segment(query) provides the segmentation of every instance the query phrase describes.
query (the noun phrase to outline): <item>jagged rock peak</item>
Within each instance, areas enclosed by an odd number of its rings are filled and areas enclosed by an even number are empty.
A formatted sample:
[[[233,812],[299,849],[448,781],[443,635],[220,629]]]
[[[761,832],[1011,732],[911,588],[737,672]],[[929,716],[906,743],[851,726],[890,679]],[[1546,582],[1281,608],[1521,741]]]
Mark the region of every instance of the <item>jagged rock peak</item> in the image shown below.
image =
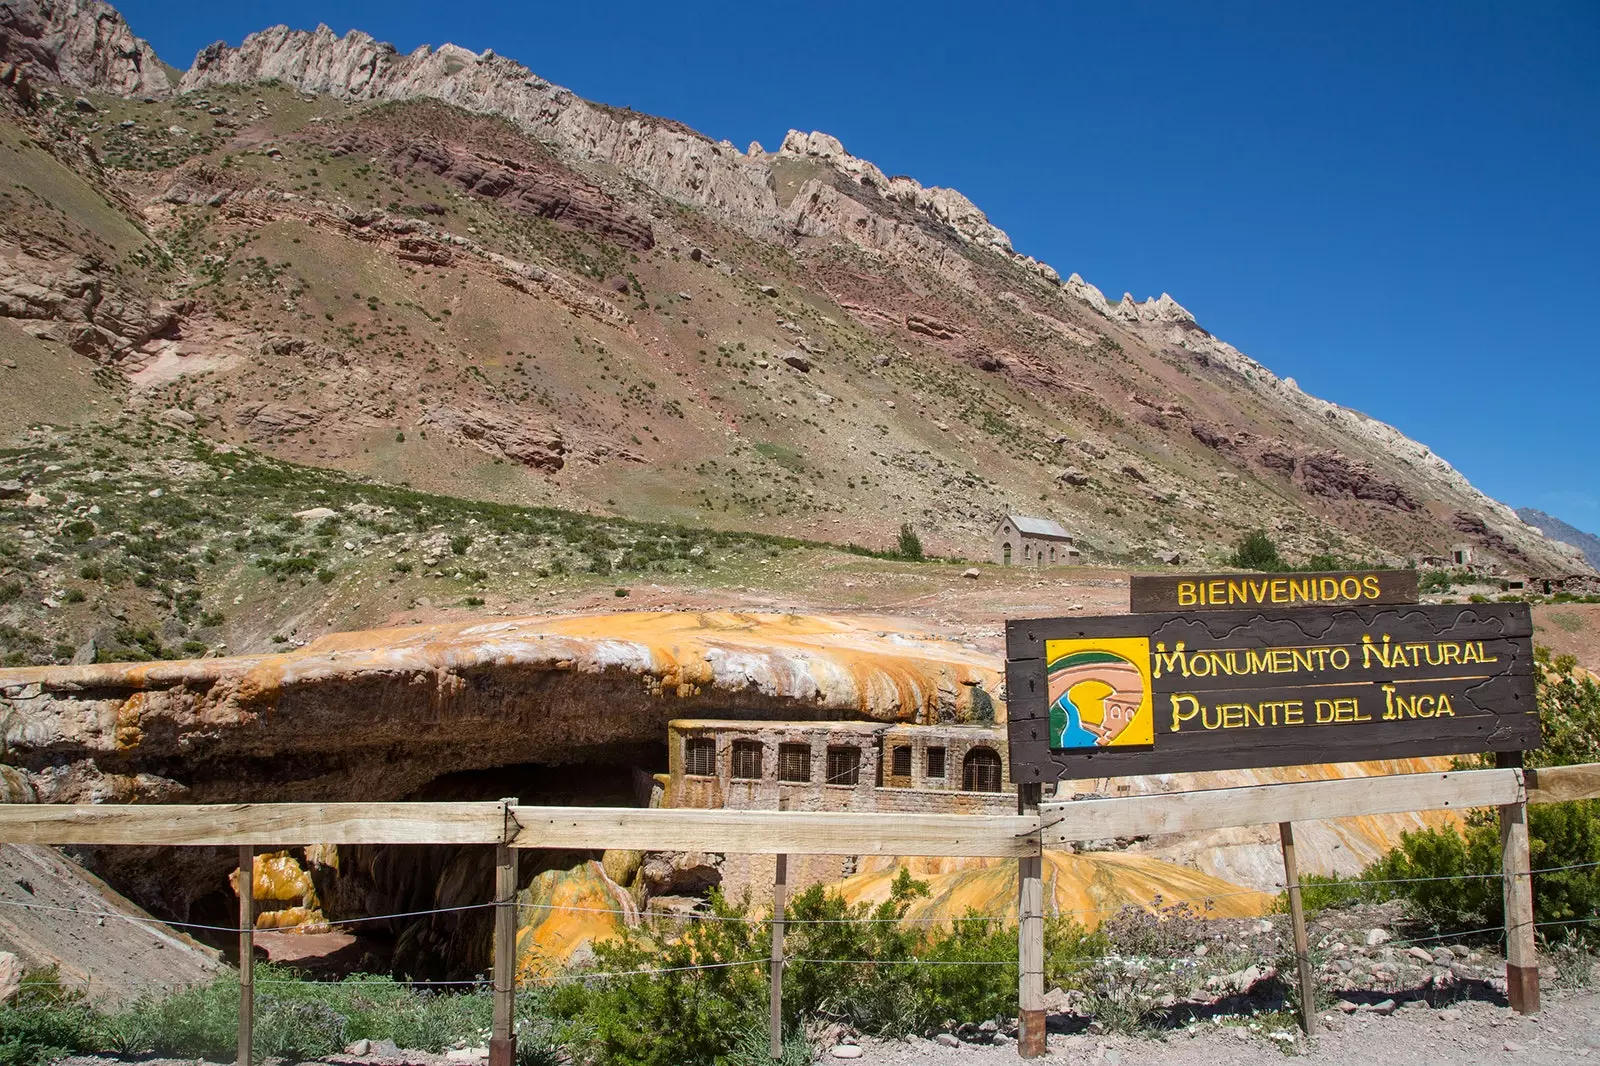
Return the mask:
[[[184,91],[226,84],[277,80],[300,91],[356,100],[435,99],[476,113],[498,115],[584,159],[606,163],[670,197],[714,210],[755,235],[771,232],[780,214],[764,159],[747,157],[678,123],[587,101],[533,74],[527,67],[487,50],[480,54],[455,45],[421,46],[408,55],[357,30],[338,36],[325,26],[305,32],[278,26],[248,36],[237,49],[220,42],[203,49],[179,86]]]
[[[119,13],[102,0],[0,0],[0,64],[13,63],[35,81],[124,96],[168,97],[174,91],[166,69],[147,42],[135,36]]]
[[[926,187],[906,176],[887,177],[875,164],[849,154],[838,139],[825,133],[814,131],[808,134],[795,130],[789,130],[777,154],[808,157],[821,160],[875,188],[886,197],[928,214],[951,227],[962,239],[1015,255],[1009,236],[990,222],[982,211],[966,197],[956,190],[938,187]]]

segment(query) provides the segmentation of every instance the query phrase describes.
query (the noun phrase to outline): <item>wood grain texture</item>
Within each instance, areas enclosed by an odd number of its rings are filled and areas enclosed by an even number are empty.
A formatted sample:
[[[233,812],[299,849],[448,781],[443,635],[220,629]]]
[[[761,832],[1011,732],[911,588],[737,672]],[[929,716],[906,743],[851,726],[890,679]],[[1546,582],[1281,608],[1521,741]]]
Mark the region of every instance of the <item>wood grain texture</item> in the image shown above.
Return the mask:
[[[1439,606],[1384,606],[1027,620],[1008,623],[1007,710],[1011,779],[1018,784],[1074,777],[1115,776],[1520,750],[1538,746],[1531,616],[1525,603]],[[1052,748],[1046,652],[1049,640],[1146,637],[1151,647],[1150,686],[1155,713],[1153,746]],[[1214,724],[1221,724],[1219,707],[1301,701],[1301,722],[1222,728],[1203,728],[1207,719],[1180,721],[1174,716],[1177,695],[1192,696]],[[1452,713],[1440,716],[1383,715],[1397,706],[1382,687],[1390,682],[1396,698],[1449,696]],[[1362,721],[1340,718],[1317,724],[1315,708],[1318,701],[1356,700]],[[1293,662],[1265,655],[1294,649],[1307,653]],[[1186,659],[1172,658],[1181,644]],[[1311,659],[1312,648],[1330,654]]]
[[[851,813],[520,806],[511,812],[519,827],[512,847],[710,851],[750,854],[811,854],[1018,857],[1038,852],[1038,818],[1031,816],[992,815]]]
[[[292,846],[322,843],[344,844],[369,843],[499,844],[505,836],[503,805],[496,802],[479,803],[324,803],[181,805],[104,805],[0,804],[0,843],[119,845],[124,844]]]
[[[1345,817],[1425,810],[1498,806],[1519,801],[1523,795],[1521,780],[1515,771],[1497,769],[1318,781],[1041,804],[1041,837],[1046,847],[1082,840],[1177,833],[1271,823],[1313,821]]]
[[[1564,802],[1600,798],[1600,762],[1525,770],[1529,804],[1537,804]]]
[[[1418,573],[1414,570],[1353,571],[1256,574],[1132,575],[1130,579],[1130,612],[1137,613],[1190,610],[1226,610],[1244,607],[1290,607],[1389,604],[1412,604],[1418,602]]]

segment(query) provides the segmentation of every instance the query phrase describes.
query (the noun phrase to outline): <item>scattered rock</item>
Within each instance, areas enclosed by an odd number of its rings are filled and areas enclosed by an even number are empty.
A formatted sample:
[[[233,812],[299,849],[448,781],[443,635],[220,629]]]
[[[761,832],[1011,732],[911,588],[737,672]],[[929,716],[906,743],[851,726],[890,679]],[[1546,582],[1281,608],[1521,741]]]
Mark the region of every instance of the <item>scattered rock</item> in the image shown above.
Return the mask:
[[[833,1046],[829,1053],[831,1057],[839,1059],[853,1059],[862,1057],[862,1050],[858,1045],[844,1044]]]
[[[316,507],[293,513],[293,517],[306,521],[318,521],[338,516],[338,512],[332,508],[324,507]]]
[[[774,287],[770,285],[763,285],[759,287],[760,294],[770,297],[776,297],[778,294],[778,290]]]
[[[1434,962],[1434,957],[1432,953],[1425,949],[1419,946],[1413,946],[1407,949],[1407,955],[1414,959],[1425,964],[1430,965]]]
[[[962,572],[961,577],[969,579],[976,579],[980,577],[980,572],[976,567],[966,569]]]
[[[948,1048],[956,1048],[961,1045],[961,1041],[956,1037],[949,1033],[940,1033],[933,1039],[941,1046]]]
[[[1140,483],[1145,483],[1149,479],[1136,466],[1131,464],[1125,464],[1120,468],[1122,473],[1126,475],[1130,480]]]
[[[1503,1050],[1512,1053],[1519,1053],[1526,1049],[1518,1042],[1508,1040],[1503,1043]]]
[[[10,480],[0,482],[0,500],[20,498],[24,495],[24,487],[20,481]]]
[[[1460,1009],[1454,1008],[1448,1008],[1439,1011],[1437,1016],[1440,1021],[1453,1023],[1461,1021],[1463,1017],[1463,1013]]]
[[[0,1003],[8,1002],[19,991],[23,975],[23,967],[19,957],[12,953],[0,951]]]
[[[1081,486],[1089,483],[1090,477],[1078,468],[1070,467],[1058,474],[1056,480],[1071,486]]]
[[[180,408],[172,407],[161,412],[160,419],[166,423],[192,427],[197,421],[196,416]]]
[[[812,362],[803,356],[796,353],[791,353],[783,356],[783,362],[792,368],[803,373],[809,373],[812,368]]]
[[[365,1055],[369,1054],[372,1048],[372,1042],[367,1039],[361,1039],[352,1043],[345,1048],[345,1053],[353,1055]]]
[[[1383,944],[1391,939],[1391,935],[1387,930],[1380,928],[1372,928],[1367,934],[1365,938],[1365,942],[1368,947],[1374,947]]]
[[[25,501],[25,506],[32,508],[40,508],[48,506],[50,502],[48,497],[42,494],[35,492],[31,492],[27,497]]]

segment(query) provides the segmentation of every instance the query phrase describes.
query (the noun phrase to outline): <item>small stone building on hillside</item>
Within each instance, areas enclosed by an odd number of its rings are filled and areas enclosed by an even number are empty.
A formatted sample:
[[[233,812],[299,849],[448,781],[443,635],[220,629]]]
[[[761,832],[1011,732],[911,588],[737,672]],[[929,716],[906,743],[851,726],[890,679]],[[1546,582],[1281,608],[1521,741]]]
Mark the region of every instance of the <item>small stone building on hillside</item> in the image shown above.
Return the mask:
[[[1007,514],[997,526],[993,536],[994,561],[1002,565],[1045,566],[1076,565],[1082,561],[1072,535],[1054,520],[1035,517]]]

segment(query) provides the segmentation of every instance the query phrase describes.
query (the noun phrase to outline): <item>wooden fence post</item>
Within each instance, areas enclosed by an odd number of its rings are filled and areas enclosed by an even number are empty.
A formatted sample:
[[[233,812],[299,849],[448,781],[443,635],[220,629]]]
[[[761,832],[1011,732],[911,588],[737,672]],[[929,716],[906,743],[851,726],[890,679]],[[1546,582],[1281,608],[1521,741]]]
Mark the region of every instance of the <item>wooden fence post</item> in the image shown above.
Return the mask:
[[[1294,947],[1297,961],[1300,996],[1300,1019],[1303,1030],[1309,1038],[1313,1032],[1313,1017],[1316,1007],[1316,986],[1309,955],[1308,939],[1298,874],[1292,823],[1283,821],[1279,825],[1291,919]]]
[[[1527,803],[1524,799],[1499,807],[1506,941],[1506,978],[1508,999],[1513,1010],[1521,1014],[1536,1014],[1540,1008],[1538,964],[1536,954],[1530,855],[1527,821]],[[1518,753],[1496,753],[1497,765],[1520,767],[1522,755]]]
[[[1018,926],[1019,1012],[1018,1051],[1022,1058],[1035,1058],[1047,1053],[1046,1017],[1043,981],[1044,937],[1042,867],[1042,845],[1031,854],[1018,859]],[[1018,814],[1038,814],[1042,786],[1036,783],[1024,783],[1018,785]]]
[[[516,898],[518,883],[518,851],[503,843],[496,851],[495,908],[492,967],[492,1026],[489,1047],[489,1066],[514,1066],[516,1057],[515,1015],[517,913]],[[509,809],[516,803],[515,798],[506,799],[507,840],[515,833]]]
[[[237,1066],[251,1066],[253,1047],[253,926],[254,850],[252,846],[245,845],[238,848],[240,868],[238,882],[239,910],[239,972],[240,994],[238,1025]]]
[[[787,876],[787,854],[778,853],[776,859],[773,892],[773,908],[771,924],[771,947],[769,969],[770,999],[770,1056],[775,1061],[782,1058],[783,1048],[782,1009],[782,979],[784,964],[784,941]]]

